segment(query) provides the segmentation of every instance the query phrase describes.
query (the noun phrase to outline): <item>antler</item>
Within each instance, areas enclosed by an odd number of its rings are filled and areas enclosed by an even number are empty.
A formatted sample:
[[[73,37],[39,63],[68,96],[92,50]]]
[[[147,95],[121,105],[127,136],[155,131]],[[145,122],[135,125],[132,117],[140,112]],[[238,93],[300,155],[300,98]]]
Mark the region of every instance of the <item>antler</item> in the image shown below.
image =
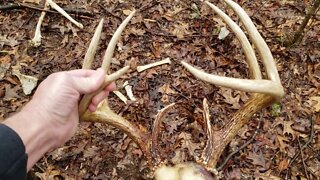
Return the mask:
[[[150,165],[152,163],[149,145],[148,140],[149,134],[143,129],[138,128],[138,127],[129,121],[118,115],[112,111],[108,105],[108,99],[106,99],[100,104],[95,112],[91,112],[87,109],[93,97],[98,94],[105,89],[106,86],[120,78],[121,76],[129,70],[129,66],[125,66],[116,72],[106,76],[104,82],[100,88],[96,91],[90,94],[87,94],[81,99],[79,107],[79,113],[81,121],[99,122],[108,124],[118,128],[124,132],[135,141],[145,155]],[[134,10],[122,23],[116,31],[110,41],[104,56],[101,68],[108,72],[111,63],[111,59],[117,42],[122,32],[135,13]],[[84,60],[82,69],[90,69],[92,64],[93,59],[98,46],[103,26],[103,18],[97,27],[86,54]]]
[[[205,118],[207,122],[207,129],[209,137],[207,143],[207,144],[202,156],[202,163],[209,169],[215,168],[217,162],[224,149],[228,144],[237,134],[241,127],[249,121],[253,114],[284,96],[284,91],[271,53],[266,43],[261,36],[249,17],[239,5],[231,0],[224,0],[234,11],[239,17],[245,28],[248,32],[249,37],[257,49],[261,57],[268,76],[268,80],[262,79],[260,69],[254,52],[249,41],[239,26],[227,15],[216,6],[207,1],[204,2],[208,5],[225,21],[235,34],[239,40],[243,48],[250,71],[250,77],[253,79],[241,79],[226,77],[222,77],[204,72],[191,66],[187,63],[182,61],[182,65],[192,74],[200,80],[216,85],[242,91],[255,93],[247,103],[239,110],[238,110],[234,116],[221,130],[217,131],[213,130],[210,125],[210,121],[208,117]],[[208,110],[204,107],[207,112]]]
[[[251,40],[256,47],[261,57],[267,73],[267,79],[262,79],[261,72],[253,49],[249,41],[244,33],[238,25],[228,16],[218,8],[209,2],[205,2],[228,24],[239,40],[244,50],[250,73],[250,79],[241,79],[226,77],[222,77],[215,75],[206,73],[182,61],[182,65],[195,76],[201,80],[216,85],[243,91],[254,93],[251,98],[241,109],[236,112],[234,116],[222,129],[217,131],[212,128],[210,122],[209,109],[206,98],[203,102],[205,124],[208,135],[207,143],[202,155],[200,163],[208,170],[213,172],[220,157],[224,149],[228,144],[237,134],[241,127],[249,121],[253,114],[272,103],[278,100],[285,94],[277,71],[276,66],[269,48],[244,10],[237,4],[230,0],[224,0],[235,12],[239,16],[241,21],[246,29]],[[96,92],[85,95],[82,99],[79,106],[79,112],[81,120],[106,123],[118,128],[130,136],[139,146],[146,157],[150,165],[160,165],[162,160],[160,156],[159,147],[157,140],[163,116],[176,104],[171,104],[159,111],[154,123],[151,135],[146,130],[135,125],[129,121],[113,112],[108,105],[107,99],[100,103],[95,113],[87,110],[92,98],[103,90],[107,85],[116,80],[122,75],[128,71],[129,67],[127,66],[114,73],[107,75],[103,84]],[[103,59],[102,67],[108,72],[112,57],[117,41],[125,27],[134,15],[134,10],[125,20],[116,31],[109,44]],[[103,20],[101,20],[97,28],[85,57],[85,61],[83,65],[83,69],[90,69],[99,41],[103,24]],[[174,177],[187,177],[190,168],[200,173],[202,179],[207,179],[212,176],[206,172],[198,165],[192,164],[181,164],[172,169],[178,170]],[[168,172],[165,166],[164,169],[158,168],[163,172]],[[181,174],[182,170],[188,172]]]

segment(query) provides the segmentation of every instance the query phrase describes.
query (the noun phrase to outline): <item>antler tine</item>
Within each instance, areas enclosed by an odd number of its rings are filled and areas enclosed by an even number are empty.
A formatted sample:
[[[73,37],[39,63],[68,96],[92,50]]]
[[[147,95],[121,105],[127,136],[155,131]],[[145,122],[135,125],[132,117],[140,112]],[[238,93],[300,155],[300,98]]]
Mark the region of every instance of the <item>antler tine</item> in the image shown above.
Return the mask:
[[[205,3],[211,7],[211,9],[215,11],[229,26],[235,34],[239,40],[241,44],[245,54],[248,65],[249,65],[250,75],[253,79],[262,79],[260,70],[254,51],[249,41],[244,33],[238,25],[227,15],[217,7],[211,3],[206,1]]]
[[[125,73],[129,70],[129,66],[125,66],[125,67],[110,75],[106,76],[106,78],[104,82],[100,88],[96,91],[90,94],[86,94],[82,99],[80,102],[79,109],[79,113],[81,117],[86,111],[90,103],[92,98],[100,92],[108,85],[113,81],[117,80],[119,78]],[[131,12],[131,13],[120,25],[111,39],[108,46],[103,59],[102,65],[101,67],[106,71],[108,71],[116,44],[122,32],[135,13],[135,10]],[[94,42],[92,42],[97,40],[99,33],[99,28],[102,28],[102,22],[100,22],[98,26],[89,48],[88,51],[92,51],[94,50],[90,48],[92,44],[94,48],[98,43]],[[91,58],[90,56],[89,59]]]
[[[240,79],[215,75],[207,73],[204,72],[192,66],[185,62],[181,62],[186,69],[196,77],[201,80],[206,82],[220,86],[227,87],[229,88],[247,92],[267,94],[276,97],[281,97],[283,94],[283,90],[282,86],[274,82],[267,80],[258,80]]]
[[[98,25],[96,29],[93,37],[91,41],[88,49],[85,55],[84,60],[82,67],[82,69],[91,69],[92,63],[93,60],[98,46],[102,31],[104,19],[101,19],[101,20]]]
[[[284,95],[283,88],[279,79],[279,82],[274,78],[273,82],[266,80],[261,80],[261,73],[253,50],[248,40],[243,32],[238,25],[234,22],[227,15],[214,5],[207,1],[205,1],[218,15],[222,17],[235,33],[244,49],[247,61],[249,65],[250,71],[251,76],[257,80],[237,79],[238,78],[223,77],[206,73],[193,67],[187,63],[182,61],[182,65],[195,76],[200,79],[209,83],[238,90],[249,92],[258,93],[262,93],[270,95],[278,99]],[[264,49],[270,53],[271,58],[267,59],[263,56],[264,63],[268,73],[270,79],[269,73],[273,75],[271,76],[279,78],[277,70],[270,51],[268,47],[254,26],[251,20],[249,19],[253,27],[247,25],[247,29],[255,29],[255,33],[258,33],[261,39],[255,38],[251,32],[250,37],[257,42],[256,46],[261,54],[263,51],[261,47],[258,47],[261,43],[265,45]],[[245,17],[245,15],[249,18],[241,7],[235,3],[229,0],[224,0],[231,3],[234,7],[242,9],[241,11],[237,9],[236,11],[241,14],[242,17]],[[248,21],[247,19],[243,19],[243,21]]]
[[[129,66],[126,66],[122,68],[114,73],[107,75],[103,83],[99,89],[93,93],[84,95],[85,96],[81,99],[79,107],[79,113],[81,117],[86,111],[93,97],[103,90],[106,86],[120,78],[121,76],[127,72],[130,68]]]
[[[104,56],[102,66],[101,66],[104,70],[108,71],[114,51],[115,48],[118,40],[121,34],[125,28],[126,26],[132,18],[135,13],[135,10],[133,10],[127,18],[123,21],[114,34],[110,41]]]
[[[161,124],[163,120],[164,115],[173,107],[177,104],[175,103],[173,103],[169,105],[158,111],[158,114],[156,115],[152,130],[151,138],[152,140],[151,147],[152,155],[154,159],[156,164],[158,165],[160,162],[161,158],[161,154],[159,145],[157,139],[158,141],[159,131],[160,133]]]
[[[268,46],[260,34],[250,18],[244,10],[236,3],[230,0],[224,0],[234,11],[238,16],[248,32],[249,36],[253,43],[256,47],[263,61],[263,63],[267,72],[268,78],[273,81],[281,85],[281,83],[275,63],[272,55],[270,50]],[[210,3],[208,2],[206,1],[206,3]]]

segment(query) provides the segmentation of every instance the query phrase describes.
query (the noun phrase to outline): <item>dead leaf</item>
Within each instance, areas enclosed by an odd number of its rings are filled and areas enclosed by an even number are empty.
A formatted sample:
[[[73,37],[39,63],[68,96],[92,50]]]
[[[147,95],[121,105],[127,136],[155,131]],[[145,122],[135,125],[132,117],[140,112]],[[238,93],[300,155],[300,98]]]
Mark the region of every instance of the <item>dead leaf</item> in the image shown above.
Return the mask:
[[[277,139],[279,144],[280,151],[282,152],[286,152],[286,148],[288,147],[287,143],[289,142],[288,138],[287,138],[283,136],[277,135]]]
[[[192,140],[192,136],[191,134],[186,132],[183,132],[179,134],[178,138],[181,142],[182,143],[181,148],[185,148],[188,149],[189,153],[193,156],[195,152],[195,150],[200,149],[200,144],[196,143],[193,143]]]
[[[124,15],[125,14],[127,16],[129,16],[132,12],[132,10],[126,9],[122,11]]]
[[[248,156],[247,157],[247,158],[252,160],[252,164],[254,165],[258,165],[259,166],[264,167],[266,166],[266,162],[263,155],[261,151],[256,152],[258,153],[254,152],[249,152]]]
[[[158,92],[162,93],[162,96],[161,101],[164,103],[168,103],[169,101],[169,95],[172,94],[176,94],[176,92],[175,91],[171,89],[169,84],[164,84],[163,86],[158,89]]]
[[[289,160],[288,159],[284,159],[279,163],[278,168],[280,172],[281,172],[287,169],[289,164]]]
[[[130,30],[130,34],[131,33],[137,36],[143,36],[144,35],[146,31],[142,29],[137,29],[136,27],[132,27]]]
[[[256,173],[255,176],[255,180],[262,180],[260,179],[265,180],[281,180],[281,178],[273,175],[271,174],[272,170],[268,170],[267,172],[263,173]]]
[[[100,148],[95,146],[91,146],[93,147],[89,147],[84,150],[83,154],[84,158],[89,158],[95,156],[99,153]]]
[[[8,37],[7,35],[0,35],[0,48],[3,48],[4,44],[5,45],[12,47],[17,46],[19,44],[20,44],[16,39],[12,37]]]
[[[290,134],[294,137],[295,137],[296,131],[293,130],[291,126],[293,125],[291,124],[295,124],[291,121],[283,121],[283,123],[282,123],[284,128],[283,133],[284,134]]]
[[[159,88],[158,91],[159,92],[163,94],[176,94],[176,91],[172,90],[174,89],[171,89],[169,84],[165,84]]]
[[[41,180],[54,180],[64,178],[62,179],[67,179],[69,178],[63,175],[61,171],[54,169],[55,168],[51,165],[45,170],[46,171],[42,173],[36,172],[35,175],[37,177]]]
[[[187,35],[192,34],[189,31],[189,24],[187,23],[179,22],[178,20],[177,24],[174,25],[174,30],[172,32],[173,35],[178,36],[176,37],[180,39],[184,38]]]
[[[9,55],[7,55],[5,56],[0,58],[0,81],[3,80],[3,79],[5,75],[5,74],[10,67],[11,64],[10,63],[11,59]]]
[[[4,98],[5,100],[9,100],[15,98],[20,98],[20,96],[19,96],[17,91],[21,88],[18,86],[13,87],[15,88],[10,88],[12,87],[8,84],[3,85],[5,86],[5,96]]]
[[[313,107],[315,112],[320,112],[320,96],[312,96],[314,97],[310,97],[308,103],[311,104],[309,105]]]
[[[225,102],[228,104],[232,105],[231,109],[239,109],[240,107],[239,101],[240,97],[240,95],[239,94],[235,96],[233,96],[232,91],[231,89],[223,88],[222,87],[219,91],[221,95],[225,98],[224,101]]]
[[[21,82],[24,94],[28,95],[31,94],[32,90],[37,86],[37,83],[38,79],[34,77],[26,75],[20,73],[19,70],[15,69],[12,71],[13,75],[17,76],[20,81]]]

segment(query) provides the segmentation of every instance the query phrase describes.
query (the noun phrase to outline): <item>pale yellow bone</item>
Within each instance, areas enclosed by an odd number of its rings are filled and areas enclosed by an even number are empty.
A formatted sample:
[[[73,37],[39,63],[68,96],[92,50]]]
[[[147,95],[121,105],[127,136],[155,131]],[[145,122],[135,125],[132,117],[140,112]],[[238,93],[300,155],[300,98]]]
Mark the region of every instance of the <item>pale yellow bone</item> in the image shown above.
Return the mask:
[[[141,66],[138,66],[137,69],[138,72],[141,72],[148,69],[158,66],[165,64],[171,64],[170,58],[166,58],[166,59],[160,61],[145,65]]]
[[[42,12],[37,23],[37,24],[34,37],[30,42],[32,47],[37,47],[41,45],[41,37],[42,39],[41,32],[41,26],[43,21],[46,14],[46,11],[42,11]],[[44,10],[48,10],[49,9],[49,5],[47,1],[46,1],[44,6]]]
[[[52,8],[59,12],[61,14],[73,23],[78,27],[82,29],[83,29],[83,25],[75,20],[68,14],[59,6],[56,3],[51,0],[46,0]]]

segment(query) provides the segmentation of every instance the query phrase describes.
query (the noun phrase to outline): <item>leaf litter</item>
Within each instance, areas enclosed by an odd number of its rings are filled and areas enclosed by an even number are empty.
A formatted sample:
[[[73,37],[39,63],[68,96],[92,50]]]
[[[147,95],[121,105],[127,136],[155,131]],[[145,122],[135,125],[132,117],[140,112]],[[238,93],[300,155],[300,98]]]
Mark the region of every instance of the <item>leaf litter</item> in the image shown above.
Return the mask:
[[[168,114],[163,123],[162,133],[158,139],[170,162],[195,161],[195,156],[199,157],[206,141],[206,134],[203,128],[202,103],[203,98],[208,98],[213,127],[222,127],[248,98],[249,94],[218,87],[196,80],[181,67],[180,61],[184,60],[197,66],[210,73],[226,76],[248,78],[248,73],[242,50],[233,33],[222,29],[227,25],[207,7],[201,3],[184,0],[174,1],[91,1],[76,0],[78,1],[55,1],[63,7],[81,8],[95,13],[94,19],[72,15],[77,20],[84,24],[84,29],[80,30],[58,14],[49,14],[41,30],[44,38],[42,46],[35,48],[29,47],[27,41],[32,38],[40,11],[29,9],[3,11],[0,15],[0,109],[0,120],[7,118],[29,101],[30,95],[25,95],[19,79],[11,73],[14,66],[20,65],[19,74],[38,77],[40,82],[51,73],[64,70],[77,69],[81,66],[85,51],[90,41],[95,26],[100,18],[106,18],[104,32],[96,58],[100,60],[112,34],[123,18],[134,9],[145,8],[132,21],[123,34],[118,44],[118,49],[115,53],[112,70],[118,69],[123,64],[130,64],[132,71],[116,83],[121,84],[129,80],[136,102],[125,105],[114,95],[110,93],[110,104],[117,113],[139,125],[143,129],[150,131],[153,119],[158,110],[174,101],[180,106]],[[320,30],[319,21],[314,20],[309,26],[301,44],[292,48],[283,47],[282,42],[299,27],[303,18],[303,12],[311,6],[312,1],[251,1],[237,0],[247,11],[270,48],[278,65],[279,72],[286,94],[279,104],[266,109],[252,118],[251,122],[241,130],[220,160],[222,162],[232,151],[246,142],[256,129],[257,119],[262,117],[263,125],[253,142],[230,159],[221,173],[225,179],[239,179],[248,178],[261,179],[306,178],[301,157],[292,162],[294,155],[300,151],[298,140],[302,145],[309,141],[313,129],[314,137],[308,147],[303,150],[304,159],[309,177],[319,178],[320,160],[316,155],[320,150],[319,140],[320,124],[319,107],[320,69]],[[50,152],[33,168],[32,173],[41,179],[55,178],[65,179],[149,179],[151,170],[147,166],[145,160],[138,147],[125,135],[117,129],[103,124],[81,123],[77,134],[59,151]],[[148,64],[170,56],[171,65],[159,66],[140,73],[135,71],[137,66]],[[223,8],[237,21],[232,12],[221,3],[215,2],[218,6]]]

